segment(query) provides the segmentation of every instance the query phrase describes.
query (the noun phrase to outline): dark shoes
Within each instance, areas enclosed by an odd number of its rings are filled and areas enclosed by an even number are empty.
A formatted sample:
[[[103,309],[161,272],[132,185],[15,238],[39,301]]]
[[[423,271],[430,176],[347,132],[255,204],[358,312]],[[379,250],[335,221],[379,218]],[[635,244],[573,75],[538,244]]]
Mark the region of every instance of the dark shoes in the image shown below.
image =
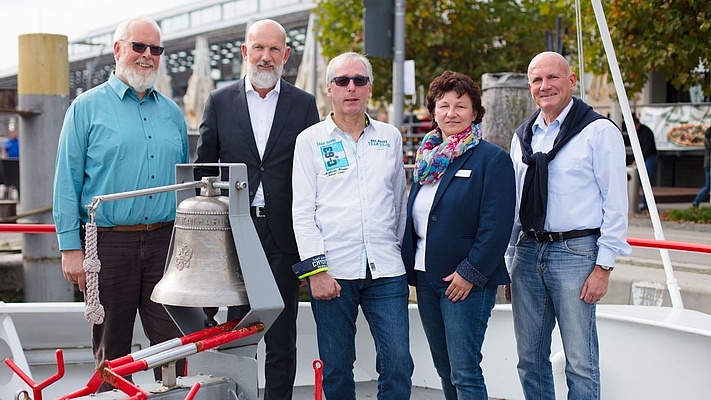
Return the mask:
[[[692,206],[693,208],[697,208],[698,210],[699,206],[699,202],[698,204],[695,200],[693,203],[692,201]]]

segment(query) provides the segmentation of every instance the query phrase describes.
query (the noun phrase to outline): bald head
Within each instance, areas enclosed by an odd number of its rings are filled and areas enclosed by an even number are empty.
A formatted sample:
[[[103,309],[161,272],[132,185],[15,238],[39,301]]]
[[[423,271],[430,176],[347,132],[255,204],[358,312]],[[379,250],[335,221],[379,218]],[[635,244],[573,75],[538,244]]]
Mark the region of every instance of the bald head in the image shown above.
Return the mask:
[[[285,48],[286,46],[286,32],[282,25],[275,21],[270,19],[262,19],[251,24],[246,34],[246,41],[248,45],[253,41],[264,37],[268,37],[274,40],[280,40]]]
[[[539,107],[547,125],[557,118],[572,100],[572,94],[575,89],[576,83],[576,75],[571,72],[570,66],[566,59],[560,54],[553,52],[543,52],[534,57],[531,61],[528,68],[528,86],[534,101]]]
[[[566,75],[570,75],[571,71],[570,66],[567,60],[560,53],[549,51],[548,51],[537,54],[530,62],[528,67],[529,75],[532,68],[534,68],[540,64],[550,65],[556,65],[565,71]]]

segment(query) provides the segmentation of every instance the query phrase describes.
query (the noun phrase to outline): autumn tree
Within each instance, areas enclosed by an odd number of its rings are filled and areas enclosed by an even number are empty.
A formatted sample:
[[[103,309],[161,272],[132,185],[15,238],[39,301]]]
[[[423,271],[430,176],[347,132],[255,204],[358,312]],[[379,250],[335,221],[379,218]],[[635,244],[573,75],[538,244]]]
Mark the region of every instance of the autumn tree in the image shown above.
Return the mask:
[[[546,49],[546,31],[554,30],[556,18],[561,17],[569,33],[564,39],[568,55],[574,67],[578,65],[574,0],[406,0],[406,59],[415,59],[417,84],[425,86],[445,69],[466,73],[479,81],[482,74],[498,72],[525,72],[529,61],[535,54]],[[700,83],[706,95],[711,95],[711,75],[708,71],[711,65],[711,2],[696,0],[601,0],[629,97],[642,91],[650,72],[657,71],[678,90],[686,90]],[[362,0],[319,0],[317,10],[321,24],[318,36],[327,57],[332,57],[344,51],[363,51]],[[603,76],[609,69],[591,1],[581,0],[584,70]],[[388,102],[391,91],[392,60],[372,57],[375,73],[374,98]]]
[[[545,49],[545,31],[554,22],[555,16],[542,17],[534,1],[496,0],[483,1],[467,0],[406,0],[406,33],[405,58],[414,60],[416,68],[416,84],[427,88],[430,81],[447,69],[465,73],[480,81],[481,74],[497,72],[525,72],[528,62],[533,55]],[[318,35],[325,56],[329,58],[345,51],[363,51],[363,0],[320,0],[316,10],[320,24]],[[370,57],[375,72],[374,99],[389,102],[392,89],[392,60]]]
[[[711,74],[707,71],[711,65],[711,2],[691,0],[603,0],[602,4],[628,97],[641,92],[647,81],[649,72],[655,71],[659,73],[678,90],[686,90],[695,85],[701,85],[705,95],[711,95]],[[609,68],[591,2],[581,1],[583,44],[585,70],[600,75],[607,73]],[[541,2],[540,10],[543,15],[561,15],[574,30],[575,25],[574,0],[559,0],[551,2]],[[569,35],[568,44],[575,49],[575,35]]]

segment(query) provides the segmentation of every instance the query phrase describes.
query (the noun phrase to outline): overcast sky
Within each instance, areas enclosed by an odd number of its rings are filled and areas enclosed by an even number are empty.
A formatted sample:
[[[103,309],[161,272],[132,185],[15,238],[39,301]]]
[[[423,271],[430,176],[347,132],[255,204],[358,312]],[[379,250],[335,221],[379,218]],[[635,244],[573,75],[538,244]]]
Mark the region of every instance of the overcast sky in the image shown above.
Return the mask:
[[[102,28],[109,27],[115,28],[119,23],[126,19],[142,15],[150,15],[168,10],[172,7],[180,6],[189,3],[196,3],[200,0],[42,0],[1,0],[0,6],[0,71],[16,68],[18,61],[18,35],[33,33],[45,33],[66,35],[70,41],[75,38],[80,37],[91,31]]]

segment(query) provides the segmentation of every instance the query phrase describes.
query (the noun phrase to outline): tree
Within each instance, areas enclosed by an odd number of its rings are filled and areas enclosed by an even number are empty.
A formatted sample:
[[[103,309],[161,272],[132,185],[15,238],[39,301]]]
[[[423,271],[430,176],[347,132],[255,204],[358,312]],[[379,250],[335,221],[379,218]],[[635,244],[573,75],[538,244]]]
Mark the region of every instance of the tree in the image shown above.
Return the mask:
[[[570,33],[564,40],[573,66],[577,65],[577,47],[575,31],[575,0],[406,0],[406,59],[415,59],[417,84],[425,86],[445,69],[466,73],[479,82],[483,73],[506,72],[526,72],[527,64],[534,55],[546,49],[546,31],[554,28],[556,18],[561,16]],[[686,90],[700,83],[706,95],[711,95],[711,74],[707,71],[711,66],[711,3],[707,0],[601,0],[623,77],[629,97],[641,91],[652,71],[660,72],[676,89]],[[362,0],[320,0],[317,9],[321,24],[318,36],[326,57],[332,57],[344,51],[363,51]],[[610,71],[590,0],[581,0],[583,47],[585,70],[601,76]],[[388,103],[391,91],[392,60],[372,57],[375,74],[374,98]]]
[[[545,49],[545,30],[554,21],[555,17],[542,17],[537,8],[535,1],[495,0],[484,1],[466,0],[406,0],[406,59],[416,60],[416,84],[427,87],[433,79],[447,69],[465,73],[479,81],[482,74],[490,72],[525,72],[528,62],[533,55]],[[318,35],[325,56],[329,58],[345,51],[363,51],[363,25],[362,14],[363,6],[361,0],[320,0],[316,12],[319,17],[320,28]],[[372,57],[375,79],[373,90],[375,99],[388,103],[390,99],[392,74],[392,60]]]
[[[677,89],[686,90],[699,83],[706,95],[711,95],[711,76],[708,71],[711,66],[711,2],[692,0],[603,0],[602,4],[628,97],[641,92],[648,79],[648,74],[653,71],[660,73]],[[582,0],[581,7],[585,69],[598,75],[610,72],[591,2]],[[575,25],[573,0],[559,0],[541,8],[542,14],[556,13],[564,16],[570,27]],[[575,37],[571,35],[569,42],[573,49]]]

